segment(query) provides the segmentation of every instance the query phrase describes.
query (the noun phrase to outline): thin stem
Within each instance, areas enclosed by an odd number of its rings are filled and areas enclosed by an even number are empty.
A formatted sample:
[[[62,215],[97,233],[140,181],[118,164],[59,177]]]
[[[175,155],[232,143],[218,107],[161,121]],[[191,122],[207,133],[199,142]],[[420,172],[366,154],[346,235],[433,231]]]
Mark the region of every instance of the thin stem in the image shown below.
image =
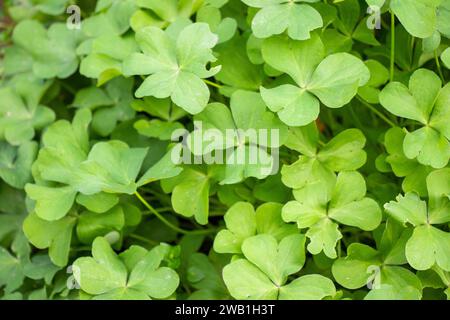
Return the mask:
[[[220,88],[224,87],[223,86],[213,82],[206,79],[203,79],[204,82],[209,85],[220,89]]]
[[[337,248],[338,252],[338,257],[339,259],[342,255],[342,245],[341,240],[339,240]]]
[[[76,252],[83,251],[91,251],[92,248],[89,246],[80,246],[82,247],[77,247],[71,248],[71,250]]]
[[[435,60],[439,75],[443,83],[445,83],[445,81],[441,67],[439,60],[439,58],[436,50],[435,49],[434,54]]]
[[[147,209],[151,211],[155,216],[167,226],[175,231],[186,235],[188,234],[192,235],[197,234],[197,235],[213,233],[217,230],[213,229],[194,230],[190,231],[182,229],[177,226],[174,225],[166,219],[155,209],[140,195],[138,191],[137,192],[136,190],[135,195]]]
[[[156,241],[149,239],[146,238],[142,236],[135,234],[129,234],[128,237],[129,237],[136,240],[147,243],[151,245],[158,245],[160,244]]]
[[[391,10],[391,46],[390,65],[390,81],[392,82],[394,78],[395,55],[395,15]]]
[[[358,96],[357,97],[357,98],[362,104],[373,112],[380,118],[383,120],[392,127],[396,127],[398,126],[387,117],[373,106]]]

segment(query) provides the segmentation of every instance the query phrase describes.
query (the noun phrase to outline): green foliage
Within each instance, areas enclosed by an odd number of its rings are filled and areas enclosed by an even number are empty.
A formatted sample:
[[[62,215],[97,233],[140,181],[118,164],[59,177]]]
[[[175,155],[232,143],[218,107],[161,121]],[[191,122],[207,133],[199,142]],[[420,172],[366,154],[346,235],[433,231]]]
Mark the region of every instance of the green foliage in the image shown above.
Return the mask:
[[[331,1],[307,0],[24,0],[2,2],[0,42],[0,299],[133,299],[253,299],[305,300],[376,299],[409,300],[450,298],[450,84],[450,0],[353,0]]]

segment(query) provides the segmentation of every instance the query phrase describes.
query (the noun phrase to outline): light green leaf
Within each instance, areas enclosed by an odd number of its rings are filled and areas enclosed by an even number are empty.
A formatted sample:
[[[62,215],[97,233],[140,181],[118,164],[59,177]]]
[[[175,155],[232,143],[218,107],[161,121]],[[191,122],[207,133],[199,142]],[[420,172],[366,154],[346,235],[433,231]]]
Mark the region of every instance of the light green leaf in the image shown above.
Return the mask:
[[[68,262],[70,248],[73,228],[74,228],[76,222],[76,218],[70,215],[68,215],[61,219],[56,221],[47,221],[40,218],[34,213],[31,213],[24,221],[23,229],[26,236],[33,245],[40,249],[49,249],[49,254],[50,258],[55,265],[62,267],[66,266]]]
[[[172,101],[190,113],[197,114],[204,109],[209,99],[209,89],[201,79],[210,77],[220,71],[220,66],[207,71],[205,65],[209,62],[216,60],[211,51],[217,42],[218,37],[210,32],[208,24],[202,23],[196,23],[188,26],[183,29],[176,40],[172,39],[168,34],[155,27],[147,27],[137,32],[136,37],[137,42],[144,54],[138,53],[132,55],[124,61],[123,71],[125,75],[149,75],[135,93],[137,97],[153,96],[157,98],[164,98],[171,97]]]
[[[336,294],[336,290],[333,282],[329,279],[321,275],[315,274],[309,274],[301,277],[293,281],[289,284],[280,288],[279,300],[321,300],[327,297],[332,297]]]
[[[323,26],[322,16],[314,8],[309,5],[285,1],[267,1],[257,2],[249,0],[243,0],[247,5],[262,8],[254,17],[252,23],[252,29],[256,37],[261,38],[267,38],[271,36],[283,33],[287,29],[288,35],[292,38],[298,40],[306,40],[310,38],[310,32]]]
[[[415,228],[413,233],[406,246],[406,256],[410,265],[417,270],[426,270],[432,267],[435,263],[444,270],[450,271],[450,252],[448,249],[450,246],[450,234],[429,225],[425,225]]]
[[[223,279],[231,295],[236,299],[256,300],[271,299],[276,299],[278,296],[278,289],[276,285],[271,282],[264,273],[251,263],[244,259],[239,259],[225,266],[223,270]]]

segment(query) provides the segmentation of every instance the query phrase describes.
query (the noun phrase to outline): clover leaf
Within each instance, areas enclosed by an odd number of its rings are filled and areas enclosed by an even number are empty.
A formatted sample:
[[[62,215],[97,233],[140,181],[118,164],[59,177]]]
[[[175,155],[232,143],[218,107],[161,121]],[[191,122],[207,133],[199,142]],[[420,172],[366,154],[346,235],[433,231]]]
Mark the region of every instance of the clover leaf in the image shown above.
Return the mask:
[[[300,277],[286,285],[288,276],[297,273],[302,267],[305,261],[305,254],[304,249],[305,239],[304,235],[296,234],[285,237],[279,243],[272,235],[260,234],[246,239],[242,245],[242,250],[246,259],[238,259],[223,268],[223,275],[224,281],[231,295],[237,299],[274,299],[287,300],[291,299],[300,300],[322,299],[335,294],[335,289],[332,281],[320,275],[308,275]]]
[[[189,18],[193,14],[203,5],[203,1],[195,0],[169,0],[165,1],[151,0],[136,0],[136,5],[142,9],[135,12],[131,19],[131,23],[134,30],[137,31],[147,26],[165,27],[170,23],[172,23],[178,20]]]
[[[127,255],[117,256],[111,248],[108,242],[103,238],[99,237],[94,241],[92,249],[92,257],[86,257],[78,258],[74,263],[75,272],[74,276],[83,291],[93,296],[94,300],[147,300],[152,298],[163,299],[172,295],[178,286],[179,282],[178,276],[174,270],[160,265],[167,251],[165,246],[160,246],[156,247],[147,253],[137,261],[132,261],[132,267],[129,271],[127,267],[130,265],[129,257],[126,262]]]
[[[161,140],[171,140],[175,134],[184,128],[183,124],[176,120],[183,118],[186,114],[184,110],[172,103],[171,99],[158,99],[151,97],[147,97],[141,100],[135,100],[132,104],[132,108],[136,110],[136,111],[145,112],[158,119],[147,120],[145,119],[140,119],[134,123],[134,127],[141,135],[152,138],[157,138]]]
[[[255,36],[259,38],[267,38],[271,36],[280,34],[287,30],[289,37],[298,40],[305,40],[310,38],[310,32],[323,26],[323,21],[319,12],[311,6],[307,4],[301,4],[304,2],[316,2],[319,0],[306,1],[308,0],[296,0],[292,1],[286,0],[241,0],[250,7],[260,8],[252,20],[252,29]]]
[[[40,12],[44,13],[44,14],[56,16],[62,14],[65,10],[69,1],[70,0],[26,0],[19,3],[15,3],[9,8],[10,14],[14,17],[19,17],[23,15],[30,17],[39,13]]]
[[[428,165],[434,168],[442,168],[446,166],[450,158],[450,134],[448,125],[450,112],[448,101],[450,94],[450,86],[446,85],[441,90],[441,81],[437,75],[431,71],[424,69],[419,69],[413,73],[409,81],[409,88],[398,82],[389,83],[382,91],[380,95],[380,102],[387,110],[397,116],[416,121],[423,125],[423,127],[412,132],[407,133],[403,143],[403,149],[406,156],[410,159],[416,158],[421,164]]]
[[[408,159],[405,155],[403,149],[403,142],[406,134],[401,128],[396,127],[388,130],[385,135],[385,144],[388,154],[385,159],[385,160],[391,167],[395,175],[400,177],[404,177],[402,184],[403,192],[409,192],[414,191],[422,195],[427,195],[426,185],[425,183],[427,175],[433,170],[430,167],[422,165],[413,159]]]
[[[144,112],[153,117],[161,119],[169,122],[173,122],[178,120],[182,118],[186,115],[185,111],[175,104],[169,99],[159,99],[152,97],[145,97],[145,98],[133,101],[131,105],[132,108],[139,112]]]
[[[4,287],[5,292],[9,293],[17,289],[21,286],[23,282],[25,277],[23,273],[23,269],[21,263],[21,261],[14,256],[9,253],[6,249],[0,247],[0,287]]]
[[[98,85],[102,85],[112,79],[122,74],[123,74],[121,61],[122,61],[134,52],[138,51],[137,45],[133,37],[122,37],[115,35],[104,35],[88,41],[91,48],[90,52],[82,60],[80,64],[80,73],[87,77],[98,79]],[[79,49],[78,53],[81,53],[81,49]]]
[[[37,153],[37,144],[34,142],[26,142],[18,147],[14,147],[4,142],[0,141],[0,176],[5,182],[14,187],[19,188],[23,188],[27,182],[30,182],[31,178],[31,167]]]
[[[197,300],[241,299],[424,300],[450,298],[450,135],[449,130],[450,0],[148,0],[9,0],[1,2],[0,21],[0,300],[144,299]],[[192,314],[195,309],[184,307],[174,313]]]
[[[344,258],[340,258],[334,262],[332,269],[333,275],[338,283],[349,289],[358,289],[365,285],[369,286],[371,290],[379,290],[382,285],[390,285],[400,291],[406,287],[411,287],[415,288],[414,299],[420,299],[422,295],[422,285],[418,277],[412,272],[401,266],[407,263],[405,255],[405,249],[406,243],[411,234],[411,230],[407,229],[405,230],[398,226],[396,222],[388,220],[378,245],[379,249],[376,250],[369,246],[358,243],[352,243],[347,250],[347,256]],[[393,299],[399,299],[398,294]]]
[[[56,221],[47,221],[38,217],[35,213],[31,213],[25,220],[23,226],[24,233],[30,242],[36,247],[40,249],[48,249],[48,253],[51,260],[55,265],[62,267],[66,266],[68,262],[73,229],[76,223],[76,218],[70,214]]]
[[[132,92],[133,82],[131,79],[117,78],[107,84],[104,90],[94,87],[90,87],[84,90],[80,90],[75,97],[73,105],[77,107],[86,107],[96,111],[93,112],[92,127],[93,129],[102,136],[107,136],[111,134],[118,123],[126,121],[134,118],[135,112],[130,106],[133,100]]]
[[[266,203],[258,207],[255,211],[252,205],[246,202],[236,202],[226,213],[224,218],[227,229],[221,230],[216,236],[214,243],[214,250],[219,253],[233,253],[237,254],[242,252],[242,243],[248,238],[258,234],[267,234],[272,236],[279,241],[290,234],[297,233],[297,228],[293,225],[286,224],[281,217],[281,213],[282,205],[277,203]]]
[[[217,43],[217,36],[210,32],[207,23],[194,23],[181,30],[179,34],[173,37],[166,32],[155,27],[147,27],[140,30],[136,33],[136,40],[143,53],[134,53],[124,61],[123,70],[125,75],[149,75],[135,93],[137,97],[153,96],[157,98],[171,98],[173,102],[188,112],[194,114],[201,112],[208,102],[210,94],[207,85],[201,80],[212,76],[219,71],[221,67],[215,67],[210,70],[206,69],[206,63],[216,60],[211,50]]]
[[[296,200],[288,202],[282,209],[282,216],[284,221],[289,222],[296,222],[300,229],[308,229],[306,235],[311,241],[308,245],[308,251],[315,255],[323,251],[330,258],[336,258],[337,255],[335,249],[337,242],[342,238],[342,234],[339,229],[339,223],[345,225],[354,226],[367,231],[374,230],[380,224],[382,216],[380,208],[375,200],[365,197],[366,191],[366,185],[363,176],[355,171],[345,171],[339,173],[335,181],[319,181],[313,182],[300,189],[292,191]]]
[[[368,82],[363,86],[358,89],[358,94],[365,100],[370,103],[375,104],[379,104],[379,97],[380,91],[379,87],[385,84],[389,79],[389,73],[388,69],[379,62],[375,60],[368,60],[364,62],[370,71],[370,78]]]
[[[230,298],[227,290],[219,271],[219,267],[210,260],[206,255],[198,253],[194,253],[189,259],[187,270],[187,277],[189,282],[197,290],[189,296],[189,300],[209,300]]]
[[[228,17],[222,19],[222,15],[220,9],[214,6],[210,5],[205,5],[199,9],[196,15],[196,21],[208,23],[212,32],[218,35],[219,39],[218,43],[222,43],[227,41],[231,39],[234,35],[237,29],[237,23],[235,19]]]
[[[122,74],[122,61],[132,53],[139,51],[133,35],[123,35],[130,27],[129,21],[136,8],[134,1],[127,0],[125,1],[116,1],[109,4],[101,4],[97,6],[97,12],[105,9],[107,10],[82,21],[81,29],[86,38],[77,49],[77,54],[85,56],[80,63],[80,73],[88,77],[98,79],[98,85],[102,85],[113,78]]]
[[[306,127],[291,129],[289,138],[286,143],[287,147],[297,151],[302,154],[297,161],[290,165],[284,165],[281,171],[283,183],[288,187],[296,189],[304,187],[309,183],[319,180],[330,181],[334,181],[334,172],[355,170],[361,167],[366,161],[366,154],[363,148],[365,144],[366,140],[362,132],[357,129],[348,129],[340,133],[321,148],[319,150],[319,138],[317,128],[315,124],[311,124]]]
[[[126,143],[114,140],[97,143],[89,150],[87,130],[91,117],[90,110],[84,109],[77,113],[72,125],[66,121],[61,120],[52,125],[45,134],[43,139],[44,147],[40,152],[37,160],[34,165],[34,175],[38,180],[38,184],[27,184],[26,190],[29,197],[36,201],[35,211],[38,216],[49,221],[61,219],[70,210],[77,194],[92,195],[103,192],[133,194],[138,187],[136,180],[148,150],[144,148],[129,148]],[[49,185],[49,182],[58,183],[57,185]]]
[[[91,119],[91,114],[89,110],[85,109],[78,112],[74,118],[72,124],[65,120],[60,120],[51,125],[47,130],[43,137],[43,144],[44,148],[40,150],[37,161],[33,164],[33,176],[35,177],[37,184],[27,184],[25,188],[29,197],[36,201],[35,211],[38,216],[44,219],[53,220],[57,220],[65,215],[71,208],[77,193],[76,187],[72,186],[76,178],[76,172],[82,162],[86,160],[89,150],[89,143],[87,129]],[[49,185],[49,181],[61,184],[53,186]]]
[[[417,270],[426,270],[431,268],[435,263],[444,270],[450,271],[450,256],[447,249],[450,244],[450,234],[436,227],[450,221],[450,202],[449,198],[450,190],[448,183],[450,176],[450,169],[440,169],[429,174],[426,181],[429,195],[428,206],[425,201],[421,200],[417,194],[412,192],[397,196],[396,201],[392,201],[384,205],[386,212],[395,219],[405,225],[410,224],[414,227],[412,235],[408,240],[405,251],[407,260],[410,265]]]
[[[261,94],[265,102],[272,111],[277,113],[282,121],[291,126],[304,126],[317,119],[319,112],[319,100],[326,106],[330,108],[339,108],[350,102],[357,92],[358,88],[366,84],[371,76],[368,69],[360,59],[347,53],[335,53],[326,57],[323,43],[319,36],[313,35],[308,41],[294,41],[282,36],[269,38],[263,42],[262,51],[264,60],[275,69],[288,74],[295,82],[296,86],[290,83],[267,89],[261,86]]]
[[[237,35],[229,41],[218,45],[215,49],[217,57],[216,65],[221,65],[221,70],[215,75],[215,79],[230,87],[230,91],[238,89],[253,91],[258,91],[264,80],[264,74],[262,66],[253,64],[247,53],[244,37]],[[220,90],[225,93],[229,94],[223,89]]]
[[[31,64],[30,68],[37,77],[46,79],[56,77],[64,79],[73,74],[78,69],[78,59],[75,50],[80,38],[80,34],[78,30],[69,30],[64,23],[58,23],[52,24],[48,30],[41,24],[35,20],[24,20],[18,24],[14,30],[13,37],[14,44],[20,49],[24,51],[24,54],[29,56]]]
[[[407,31],[413,36],[421,38],[426,38],[432,35],[437,26],[437,8],[441,1],[415,0],[390,0],[390,7],[393,12],[398,18]]]
[[[248,177],[254,177],[263,178],[271,174],[275,165],[275,160],[269,153],[268,148],[279,148],[285,141],[287,134],[287,128],[270,112],[266,108],[259,94],[253,92],[238,90],[231,95],[230,109],[219,103],[213,103],[208,105],[203,112],[194,117],[194,124],[198,123],[200,127],[195,129],[187,139],[189,150],[195,155],[206,155],[212,158],[213,163],[224,164],[220,184],[230,184],[239,182]]]
[[[374,46],[380,45],[374,34],[374,30],[368,22],[368,18],[360,19],[360,14],[361,8],[359,0],[349,0],[336,3],[338,11],[338,17],[332,21],[335,26],[337,30],[330,29],[324,30],[331,36],[328,38],[332,45],[334,41],[340,40],[336,45],[341,46],[346,43],[352,44],[353,40],[356,40],[360,42]],[[337,34],[336,30],[341,32]]]
[[[104,3],[103,4],[99,3],[96,9],[96,14],[82,21],[81,29],[84,35],[89,38],[94,38],[105,35],[122,35],[130,28],[130,24],[129,20],[136,9],[136,6],[133,0],[123,0],[121,1],[113,1],[108,4]]]
[[[120,232],[125,225],[125,218],[124,209],[120,206],[116,206],[102,213],[98,213],[87,211],[81,213],[77,222],[76,231],[78,239],[83,243],[91,244],[96,237],[100,235],[106,235],[111,232],[114,231]]]
[[[17,146],[32,139],[35,135],[35,131],[44,128],[55,120],[55,113],[49,108],[40,104],[39,103],[42,97],[49,86],[49,83],[45,83],[32,77],[22,76],[24,77],[15,77],[11,86],[0,88],[0,139],[4,139],[11,144]]]
[[[203,225],[208,223],[209,205],[209,201],[208,201],[210,190],[215,181],[209,174],[200,169],[201,170],[190,168],[184,170],[178,175],[161,181],[164,192],[172,192],[171,200],[173,208],[177,213],[187,217],[195,217],[195,219],[198,223]]]
[[[144,148],[129,148],[128,145],[120,141],[111,141],[107,142],[100,142],[93,146],[86,160],[80,164],[79,170],[74,182],[77,191],[88,195],[101,192],[133,194],[137,188],[136,179],[140,171],[142,163],[146,155],[148,150]]]

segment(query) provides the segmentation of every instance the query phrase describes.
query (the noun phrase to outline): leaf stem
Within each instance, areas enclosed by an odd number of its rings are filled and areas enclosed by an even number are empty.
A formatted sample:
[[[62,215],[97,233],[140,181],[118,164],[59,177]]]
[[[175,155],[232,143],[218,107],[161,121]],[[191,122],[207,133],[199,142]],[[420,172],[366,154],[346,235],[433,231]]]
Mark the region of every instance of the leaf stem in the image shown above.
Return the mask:
[[[357,96],[357,98],[362,104],[373,112],[380,118],[383,120],[392,127],[397,127],[397,125],[382,113],[373,106],[372,105],[368,103],[359,96]]]
[[[204,82],[209,85],[220,89],[220,88],[224,87],[223,86],[213,82],[206,79],[203,79]]]
[[[92,248],[89,246],[80,246],[82,247],[77,247],[71,248],[71,250],[76,252],[83,251],[91,251]]]
[[[392,82],[394,78],[395,55],[395,15],[391,9],[391,44],[390,63],[390,81]]]
[[[438,70],[439,75],[443,83],[445,83],[445,81],[442,70],[439,60],[438,53],[437,55],[437,50],[435,50],[434,53],[435,62]]]
[[[151,245],[158,245],[160,244],[156,241],[149,239],[146,238],[140,235],[136,234],[129,234],[128,237],[129,237],[136,240],[147,243]]]
[[[191,231],[182,229],[174,225],[166,219],[155,209],[142,197],[138,191],[137,190],[134,194],[149,211],[151,212],[161,221],[167,226],[177,232],[187,235],[187,234],[192,235],[196,234],[197,235],[213,233],[217,230],[213,229],[193,230]]]

